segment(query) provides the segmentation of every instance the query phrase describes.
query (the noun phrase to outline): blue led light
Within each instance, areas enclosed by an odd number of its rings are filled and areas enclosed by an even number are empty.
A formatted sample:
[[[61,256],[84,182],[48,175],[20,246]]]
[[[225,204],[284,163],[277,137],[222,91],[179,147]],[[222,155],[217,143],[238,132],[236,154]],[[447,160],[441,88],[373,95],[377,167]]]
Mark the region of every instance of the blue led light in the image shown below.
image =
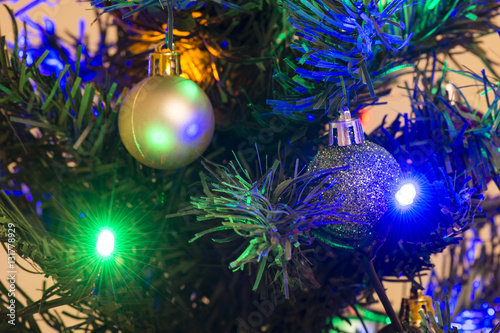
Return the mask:
[[[86,26],[87,24],[85,19],[81,18],[80,17],[79,24],[79,30],[78,39],[81,44],[83,42],[81,41],[85,38],[86,30]]]
[[[495,310],[492,308],[488,308],[487,312],[489,316],[494,316],[495,314]]]
[[[472,248],[470,248],[467,252],[467,258],[469,262],[473,262],[475,258],[475,250],[473,246]]]
[[[32,65],[34,61],[32,56],[33,52],[27,51],[26,54],[26,62],[28,66],[31,66]]]
[[[37,201],[36,204],[36,211],[38,216],[41,216],[43,212],[42,206],[42,202],[41,201]]]
[[[50,35],[54,34],[55,28],[54,23],[55,22],[46,17],[43,18],[43,19],[46,30]]]
[[[465,322],[467,323],[463,324],[461,328],[465,331],[470,331],[474,330],[478,328],[477,325],[476,325],[472,322]]]
[[[409,205],[413,203],[417,193],[416,194],[416,189],[414,184],[410,183],[405,183],[399,190],[396,194],[395,197],[399,204],[404,207]]]

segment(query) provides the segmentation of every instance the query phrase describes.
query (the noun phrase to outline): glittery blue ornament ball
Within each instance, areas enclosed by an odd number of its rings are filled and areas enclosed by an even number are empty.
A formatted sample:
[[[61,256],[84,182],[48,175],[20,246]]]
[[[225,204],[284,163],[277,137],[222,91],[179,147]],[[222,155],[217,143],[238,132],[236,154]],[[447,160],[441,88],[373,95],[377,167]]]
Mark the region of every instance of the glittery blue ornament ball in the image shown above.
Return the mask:
[[[336,200],[340,198],[342,205],[340,212],[344,214],[342,218],[332,219],[332,224],[328,224],[322,231],[327,233],[336,238],[349,241],[357,241],[364,237],[372,225],[376,222],[388,211],[390,203],[396,192],[401,174],[400,166],[391,154],[383,148],[369,141],[365,141],[360,144],[355,144],[347,146],[329,146],[318,153],[309,164],[309,172],[315,172],[340,167],[349,166],[349,169],[332,173],[332,180],[334,184],[323,193],[323,200]]]

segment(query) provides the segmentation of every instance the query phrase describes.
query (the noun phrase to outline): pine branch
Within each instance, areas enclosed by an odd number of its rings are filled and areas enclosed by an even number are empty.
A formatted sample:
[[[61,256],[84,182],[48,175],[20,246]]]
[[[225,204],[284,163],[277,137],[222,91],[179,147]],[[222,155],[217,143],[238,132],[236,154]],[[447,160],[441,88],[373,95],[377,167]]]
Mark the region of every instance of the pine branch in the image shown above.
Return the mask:
[[[404,26],[393,20],[397,11],[402,10],[404,1],[393,1],[386,9],[375,6],[373,2],[364,3],[350,1],[317,1],[307,2],[284,1],[283,5],[288,9],[289,20],[296,31],[296,39],[292,46],[304,55],[294,63],[290,58],[285,62],[291,67],[291,71],[285,70],[276,72],[275,79],[284,89],[278,96],[278,100],[271,100],[267,103],[272,105],[274,112],[283,114],[293,118],[302,113],[310,112],[317,115],[323,113],[332,117],[336,116],[340,106],[362,103],[357,96],[367,92],[372,100],[376,97],[375,89],[381,86],[373,83],[397,69],[405,68],[382,62],[375,62],[377,55],[385,50],[396,52],[404,48],[409,42],[411,35],[405,36],[394,31],[401,30]]]
[[[452,0],[445,1],[411,1],[406,8],[398,13],[398,17],[405,25],[405,35],[413,34],[411,42],[400,55],[408,60],[413,62],[418,59],[433,58],[440,54],[451,57],[458,52],[456,48],[460,46],[479,58],[488,70],[498,76],[492,66],[496,61],[490,57],[481,45],[480,37],[499,31],[499,27],[494,24],[494,20],[500,13],[500,4],[494,0],[468,0],[464,1]]]
[[[365,104],[371,104],[383,86],[387,84],[397,75],[404,73],[403,69],[412,67],[421,59],[437,58],[438,53],[453,57],[455,47],[462,46],[480,58],[488,69],[494,73],[491,61],[479,44],[478,38],[499,30],[490,20],[499,15],[500,4],[494,0],[482,1],[476,0],[460,1],[456,0],[442,1],[379,1],[377,5],[372,1],[358,7],[351,1],[296,3],[292,1],[283,1],[290,14],[289,19],[296,30],[294,46],[303,55],[293,61],[290,57],[276,70],[275,79],[282,87],[273,100],[268,101],[274,111],[291,118],[307,118],[320,119],[323,114],[336,118],[339,106],[346,105],[357,111]]]
[[[247,264],[254,264],[259,266],[253,289],[259,288],[265,290],[267,286],[262,286],[263,274],[269,275],[268,279],[275,275],[274,270],[278,271],[285,297],[289,299],[289,290],[296,282],[304,288],[317,285],[307,264],[304,264],[305,253],[301,246],[309,246],[312,242],[311,229],[321,227],[335,215],[340,206],[340,202],[325,203],[321,201],[323,188],[329,188],[328,182],[332,173],[343,168],[327,170],[301,175],[297,173],[291,178],[286,178],[281,161],[276,161],[266,170],[259,170],[264,173],[257,179],[252,179],[249,171],[242,168],[240,161],[236,160],[238,167],[231,162],[229,168],[217,165],[204,164],[210,177],[202,176],[205,196],[192,198],[191,203],[194,207],[178,213],[196,215],[199,221],[221,220],[221,225],[203,231],[195,236],[191,242],[209,233],[231,230],[235,233],[222,239],[211,239],[215,242],[226,243],[243,236],[246,249],[229,266],[234,271],[244,269]],[[291,281],[293,275],[295,282]]]

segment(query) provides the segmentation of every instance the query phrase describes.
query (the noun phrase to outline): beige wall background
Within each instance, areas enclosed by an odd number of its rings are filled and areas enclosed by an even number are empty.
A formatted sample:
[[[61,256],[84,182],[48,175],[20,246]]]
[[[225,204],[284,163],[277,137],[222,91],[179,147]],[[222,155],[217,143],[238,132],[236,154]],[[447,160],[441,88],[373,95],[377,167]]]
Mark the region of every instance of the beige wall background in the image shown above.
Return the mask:
[[[80,21],[83,18],[86,22],[87,32],[89,36],[89,48],[92,49],[97,40],[98,28],[90,24],[95,18],[95,13],[88,2],[76,2],[72,0],[49,0],[26,13],[33,20],[40,23],[47,17],[56,21],[56,30],[60,33],[78,34]],[[388,114],[390,118],[394,118],[397,114],[411,111],[409,101],[402,89],[394,89],[389,97],[382,99],[388,104],[371,109],[372,119],[371,123],[365,125],[365,131],[370,132],[379,125],[383,115]],[[53,284],[52,279],[43,278],[43,274],[30,274],[18,269],[17,282],[34,299],[39,299],[42,295],[41,288],[43,282],[47,282],[47,287]],[[385,283],[391,301],[398,312],[402,297],[409,297],[409,285],[405,283]],[[496,34],[482,38],[482,43],[489,54],[500,62],[500,37]],[[12,42],[13,36],[11,20],[3,6],[0,10],[0,35],[6,35]],[[459,63],[476,72],[480,72],[484,66],[477,58],[469,54],[463,54],[457,58]],[[480,89],[472,87],[463,90],[471,105],[477,105],[480,110],[485,110],[484,98],[480,97],[478,93]],[[2,281],[6,280],[7,262],[6,253],[0,248],[0,277]],[[452,77],[453,83],[459,86],[471,85],[471,82],[462,76],[457,75]],[[10,6],[15,11],[26,6],[32,0],[22,0]],[[443,256],[446,252],[433,257],[433,261],[437,267],[443,266]],[[56,310],[61,314],[63,310],[77,316],[78,312],[70,307],[61,307]],[[40,323],[43,333],[56,331],[43,323],[40,318],[36,318]],[[492,183],[488,190],[487,195],[494,195],[499,191]],[[411,75],[399,79],[399,85],[406,80],[411,81]],[[383,311],[383,307],[379,304],[372,306],[373,310]],[[20,264],[30,268],[30,264],[21,259]],[[18,23],[23,22],[24,16],[17,17]],[[66,317],[70,326],[71,318]],[[495,68],[500,71],[500,65]],[[497,20],[496,24],[500,24],[500,20]],[[466,238],[471,236],[466,234]]]

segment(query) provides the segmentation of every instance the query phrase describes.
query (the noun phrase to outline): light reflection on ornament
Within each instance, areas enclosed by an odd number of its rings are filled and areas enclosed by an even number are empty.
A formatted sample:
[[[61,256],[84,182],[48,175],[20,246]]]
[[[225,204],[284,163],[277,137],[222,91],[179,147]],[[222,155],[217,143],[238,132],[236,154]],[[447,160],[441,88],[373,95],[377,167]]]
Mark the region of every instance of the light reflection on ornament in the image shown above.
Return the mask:
[[[113,234],[109,229],[105,229],[100,232],[96,246],[97,252],[103,257],[108,257],[113,252],[114,248],[115,239]]]
[[[164,129],[159,129],[155,131],[152,131],[151,134],[151,142],[158,145],[164,145],[168,146],[168,132],[163,130]]]
[[[395,197],[399,204],[404,207],[405,206],[411,205],[413,203],[417,193],[416,194],[416,189],[414,184],[410,183],[405,183],[396,194]]]
[[[192,81],[176,76],[153,76],[145,79],[129,91],[122,104],[118,118],[119,133],[123,143],[128,152],[141,163],[155,169],[173,170],[188,165],[198,158],[209,145],[213,135],[215,119],[211,104],[205,93]]]
[[[215,122],[214,111],[206,93],[194,82],[182,76],[180,54],[174,51],[174,46],[171,39],[167,44],[161,43],[156,46],[156,51],[149,54],[148,77],[140,82],[129,91],[123,101],[118,117],[119,134],[126,149],[136,160],[145,165],[153,168],[165,170],[174,170],[185,166],[193,162],[206,150],[213,136]],[[169,30],[172,22],[168,22]]]
[[[180,98],[175,98],[176,96],[166,103],[166,107],[163,109],[165,120],[169,121],[172,125],[177,126],[181,126],[192,119],[192,114],[185,100],[183,100]],[[195,98],[196,94],[187,94],[184,96],[189,96]],[[191,85],[192,81],[188,81],[187,84]],[[180,90],[181,93],[188,90]],[[175,112],[169,112],[169,110],[175,110]]]
[[[190,125],[189,125],[187,129],[187,135],[192,138],[196,136],[198,134],[199,130],[199,126],[195,123]]]

